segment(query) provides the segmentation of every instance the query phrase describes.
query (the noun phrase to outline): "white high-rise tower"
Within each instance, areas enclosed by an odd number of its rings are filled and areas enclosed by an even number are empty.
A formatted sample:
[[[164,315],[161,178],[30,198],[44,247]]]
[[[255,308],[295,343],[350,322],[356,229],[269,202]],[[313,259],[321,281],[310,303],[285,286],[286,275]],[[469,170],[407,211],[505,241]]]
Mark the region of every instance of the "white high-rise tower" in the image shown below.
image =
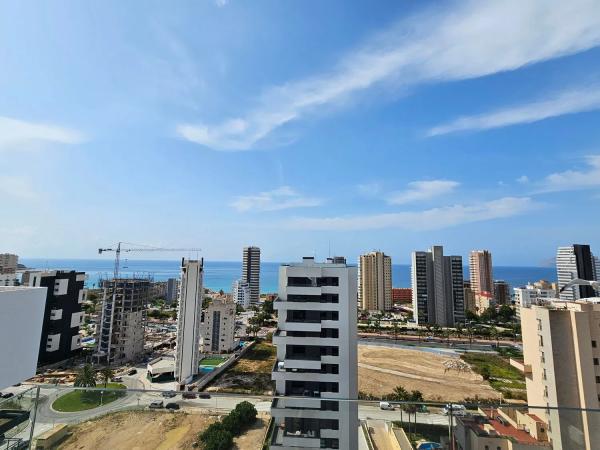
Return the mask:
[[[203,293],[203,261],[183,259],[181,270],[181,282],[178,309],[177,332],[177,340],[175,358],[175,379],[181,386],[189,383],[198,372],[199,358],[199,349],[201,333],[200,329]]]

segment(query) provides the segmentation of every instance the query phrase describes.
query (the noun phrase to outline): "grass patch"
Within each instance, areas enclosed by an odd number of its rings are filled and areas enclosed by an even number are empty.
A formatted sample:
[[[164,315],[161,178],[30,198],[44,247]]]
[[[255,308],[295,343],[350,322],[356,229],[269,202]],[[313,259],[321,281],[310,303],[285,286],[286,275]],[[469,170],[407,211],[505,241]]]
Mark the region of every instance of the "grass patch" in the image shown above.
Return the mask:
[[[270,376],[276,357],[276,347],[270,343],[262,342],[258,342],[239,359],[231,368],[231,372],[246,373],[251,372],[256,373],[269,374]]]
[[[209,357],[202,359],[200,362],[200,366],[217,366],[226,360],[226,358],[220,357]]]
[[[497,355],[482,353],[466,353],[460,356],[466,362],[471,365],[474,371],[482,376],[486,372],[490,375],[489,382],[491,387],[500,392],[507,398],[519,399],[523,397],[526,387],[524,375],[501,356]]]
[[[126,387],[122,384],[116,383],[108,383],[106,388],[115,390],[101,392],[96,390],[90,391],[78,390],[70,392],[56,399],[52,405],[53,410],[63,412],[74,412],[88,410],[99,406],[102,399],[102,405],[110,403],[126,395],[125,391]],[[123,390],[122,392],[117,390]]]

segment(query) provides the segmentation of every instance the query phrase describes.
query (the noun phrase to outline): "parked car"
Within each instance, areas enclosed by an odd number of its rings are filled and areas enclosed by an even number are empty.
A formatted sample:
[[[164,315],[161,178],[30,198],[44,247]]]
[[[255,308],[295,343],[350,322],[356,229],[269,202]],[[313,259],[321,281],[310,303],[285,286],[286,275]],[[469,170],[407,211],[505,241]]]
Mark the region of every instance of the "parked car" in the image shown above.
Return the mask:
[[[198,396],[200,399],[210,399],[211,397],[211,395],[207,393],[199,393]]]
[[[158,400],[150,403],[149,408],[154,409],[160,409],[164,407],[164,404],[162,400]]]
[[[179,404],[172,402],[166,404],[165,408],[171,410],[179,410],[180,408]]]
[[[185,392],[182,394],[182,398],[185,399],[193,399],[197,398],[197,394],[194,392]]]
[[[384,401],[378,403],[381,410],[391,410],[393,411],[395,409],[393,405],[391,403]]]
[[[133,375],[137,374],[137,369],[134,368],[130,369],[127,373],[127,375]]]
[[[466,408],[464,405],[456,404],[448,404],[443,408],[442,412],[444,415],[448,415],[451,413],[455,416],[465,416],[467,413]]]
[[[165,391],[167,392],[163,392],[162,395],[165,398],[171,398],[176,397],[177,394],[175,392],[169,391]]]
[[[112,378],[112,381],[115,382],[122,382],[122,377],[120,376],[116,376]]]
[[[6,399],[10,398],[14,396],[14,393],[10,392],[6,392],[8,393],[1,393],[0,398]]]

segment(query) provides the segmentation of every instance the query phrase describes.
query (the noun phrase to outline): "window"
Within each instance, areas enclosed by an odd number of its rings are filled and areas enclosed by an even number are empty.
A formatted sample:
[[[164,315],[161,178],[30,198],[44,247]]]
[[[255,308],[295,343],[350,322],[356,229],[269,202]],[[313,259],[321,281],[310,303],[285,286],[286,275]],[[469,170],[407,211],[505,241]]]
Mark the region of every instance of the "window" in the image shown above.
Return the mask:
[[[593,364],[596,366],[600,365],[599,364],[599,358],[593,358]]]
[[[596,383],[600,383],[600,376],[596,376]]]
[[[594,340],[592,340],[591,343],[593,348],[596,348],[597,346],[597,342]]]

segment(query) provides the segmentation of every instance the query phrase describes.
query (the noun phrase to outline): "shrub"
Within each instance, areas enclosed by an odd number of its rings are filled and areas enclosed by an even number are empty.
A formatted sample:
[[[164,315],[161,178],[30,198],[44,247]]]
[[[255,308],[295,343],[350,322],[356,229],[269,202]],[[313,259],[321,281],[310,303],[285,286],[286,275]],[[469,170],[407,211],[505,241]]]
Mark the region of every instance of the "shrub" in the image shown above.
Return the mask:
[[[243,432],[245,428],[253,424],[256,419],[257,411],[252,403],[245,401],[238,404],[234,410],[233,410],[219,422],[212,423],[202,432],[198,436],[198,442],[204,450],[226,450],[231,448],[233,444],[233,438]]]

